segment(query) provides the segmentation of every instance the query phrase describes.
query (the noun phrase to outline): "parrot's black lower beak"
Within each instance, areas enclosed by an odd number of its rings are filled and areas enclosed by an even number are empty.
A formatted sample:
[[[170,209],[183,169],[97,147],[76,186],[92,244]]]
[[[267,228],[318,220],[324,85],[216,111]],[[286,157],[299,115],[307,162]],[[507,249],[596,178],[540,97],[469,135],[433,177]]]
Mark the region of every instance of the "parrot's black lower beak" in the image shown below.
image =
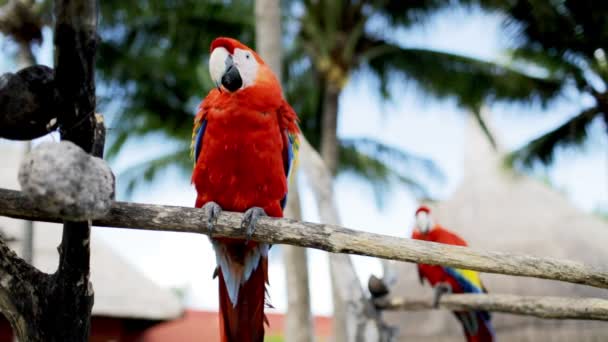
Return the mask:
[[[221,79],[222,84],[228,91],[233,92],[241,88],[242,84],[242,80],[240,74],[238,70],[234,65],[230,65],[224,74]]]

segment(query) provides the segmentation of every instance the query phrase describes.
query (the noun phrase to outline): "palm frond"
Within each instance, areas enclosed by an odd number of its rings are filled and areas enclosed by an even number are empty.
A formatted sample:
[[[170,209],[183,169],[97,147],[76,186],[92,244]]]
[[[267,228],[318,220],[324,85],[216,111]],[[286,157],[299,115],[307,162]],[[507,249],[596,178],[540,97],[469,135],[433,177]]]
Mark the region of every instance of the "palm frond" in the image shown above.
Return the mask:
[[[605,19],[608,8],[608,2],[590,0],[568,1],[531,1],[517,0],[513,1],[477,0],[483,7],[493,10],[497,9],[506,14],[505,24],[513,29],[516,34],[515,43],[520,47],[534,47],[557,56],[563,56],[567,54],[582,56],[588,60],[592,60],[595,52],[598,48],[603,47],[608,39],[608,32]]]
[[[454,5],[454,2],[441,0],[410,0],[406,1],[398,0],[389,0],[387,1],[372,1],[368,3],[372,10],[370,12],[384,19],[393,27],[397,26],[406,28],[418,24],[422,23],[434,15],[440,10]]]
[[[554,129],[533,140],[521,148],[509,154],[505,159],[505,163],[507,167],[515,167],[530,168],[538,161],[545,165],[551,164],[556,153],[559,147],[575,146],[579,146],[584,142],[587,135],[587,128],[595,118],[599,116],[601,112],[597,107],[592,107],[584,110],[578,114],[569,119],[561,125]]]
[[[117,100],[121,103],[120,112],[115,115],[115,133],[117,137],[110,146],[111,154],[115,154],[128,140],[154,132],[160,132],[179,141],[188,139],[192,126],[192,120],[198,103],[212,87],[206,68],[210,44],[213,39],[221,35],[234,36],[252,47],[253,41],[253,3],[248,0],[239,0],[204,2],[193,0],[120,2],[116,0],[100,2],[101,13],[99,55],[97,69],[101,83],[108,87],[100,87],[102,99],[109,99],[108,110]]]
[[[497,148],[497,144],[495,139],[484,118],[482,114],[481,109],[473,109],[472,112],[474,117],[482,131],[490,143],[492,147],[496,150]]]
[[[438,98],[456,98],[461,105],[471,108],[478,108],[482,103],[493,100],[512,102],[539,102],[544,105],[560,93],[564,84],[557,80],[532,76],[506,66],[501,65],[464,56],[438,51],[414,48],[404,48],[382,40],[367,40],[365,50],[374,52],[365,56],[367,64],[379,79],[382,86],[387,87],[388,82],[398,77],[414,81],[425,92]]]
[[[414,155],[372,139],[366,138],[359,138],[355,139],[341,139],[339,149],[340,162],[338,168],[338,172],[351,172],[370,182],[374,189],[379,204],[381,204],[381,196],[392,182],[396,182],[406,187],[417,197],[429,197],[428,192],[423,183],[413,175],[425,176],[435,180],[443,180],[443,174],[431,160]]]
[[[553,51],[544,51],[536,47],[519,47],[508,52],[514,63],[524,63],[536,68],[540,68],[546,72],[550,78],[566,82],[571,78],[577,86],[581,87],[585,85],[584,64],[576,56],[560,55]]]
[[[117,183],[124,192],[127,197],[130,197],[136,187],[150,182],[156,179],[162,172],[166,172],[169,168],[175,166],[179,170],[185,174],[192,168],[192,162],[189,157],[189,146],[185,145],[174,150],[149,160],[132,165],[117,175]]]

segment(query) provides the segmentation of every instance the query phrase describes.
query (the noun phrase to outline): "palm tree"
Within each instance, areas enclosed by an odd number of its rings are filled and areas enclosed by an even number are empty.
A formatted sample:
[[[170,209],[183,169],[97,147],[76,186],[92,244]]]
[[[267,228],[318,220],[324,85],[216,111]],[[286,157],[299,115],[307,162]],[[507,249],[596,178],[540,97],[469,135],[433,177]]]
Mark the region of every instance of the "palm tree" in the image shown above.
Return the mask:
[[[404,47],[391,41],[383,34],[371,28],[370,21],[383,22],[394,31],[418,25],[441,8],[451,5],[451,1],[365,1],[319,0],[315,1],[302,1],[304,10],[298,19],[300,25],[292,47],[292,60],[285,73],[288,87],[302,87],[301,83],[289,81],[292,76],[310,78],[308,88],[298,89],[294,94],[316,94],[312,97],[298,96],[290,99],[302,115],[302,126],[313,146],[320,151],[325,163],[333,174],[345,169],[354,170],[377,183],[395,177],[404,184],[415,185],[409,174],[398,173],[397,169],[386,162],[387,158],[405,163],[413,159],[402,151],[370,139],[338,139],[337,128],[340,95],[352,74],[361,71],[367,71],[378,79],[380,86],[378,90],[385,98],[390,96],[389,82],[397,77],[406,78],[415,82],[427,93],[441,98],[449,96],[456,97],[460,104],[479,114],[478,108],[488,99],[503,100],[544,100],[560,90],[560,84],[527,75],[519,71],[492,63],[438,51]],[[345,333],[346,309],[338,294],[345,291],[338,288],[337,281],[332,281],[335,323],[334,337],[338,342],[347,340]],[[332,276],[338,274],[341,270],[332,270]],[[476,115],[484,128],[482,116]],[[301,65],[312,66],[312,72]]]
[[[385,99],[391,97],[391,81],[407,80],[414,83],[425,93],[440,98],[455,98],[459,104],[471,111],[487,134],[492,139],[479,113],[481,105],[490,101],[518,102],[523,101],[545,103],[560,93],[564,85],[555,79],[533,76],[513,67],[434,50],[401,46],[390,39],[390,33],[418,25],[445,7],[455,5],[454,1],[340,1],[321,0],[317,1],[284,1],[286,13],[298,12],[302,14],[287,16],[298,27],[289,39],[283,72],[289,101],[300,115],[302,128],[312,145],[321,152],[332,173],[351,171],[372,183],[377,194],[391,181],[396,181],[409,187],[419,197],[429,197],[411,172],[402,171],[422,166],[424,173],[441,176],[429,161],[378,141],[367,138],[338,139],[337,132],[339,97],[352,75],[359,73],[371,74],[379,84],[378,91]],[[378,22],[384,23],[388,30],[377,30]],[[462,0],[466,4],[473,2]]]
[[[513,45],[512,56],[514,62],[534,67],[546,79],[550,79],[575,89],[581,97],[586,96],[592,99],[592,104],[573,115],[559,126],[531,141],[526,145],[510,154],[506,162],[512,165],[529,168],[538,161],[544,164],[550,164],[556,152],[560,147],[581,145],[586,140],[589,126],[594,122],[603,120],[608,130],[608,62],[607,58],[608,36],[608,27],[605,19],[608,14],[608,3],[601,1],[584,0],[576,1],[489,1],[481,0],[481,4],[488,9],[497,10],[506,15],[505,24],[509,32],[513,32]]]
[[[126,189],[131,191],[140,180],[150,181],[162,170],[176,164],[186,177],[192,166],[188,151],[193,117],[199,101],[212,86],[206,65],[210,43],[217,36],[226,35],[235,37],[247,44],[252,44],[254,36],[253,2],[240,0],[209,2],[190,0],[157,0],[130,2],[109,0],[100,3],[101,11],[100,29],[101,37],[97,67],[102,84],[100,104],[110,116],[109,145],[108,158],[115,157],[126,142],[155,134],[163,136],[170,141],[169,146],[153,159],[132,166],[120,175],[127,184]]]
[[[208,3],[191,0],[172,1],[151,0],[141,2],[119,3],[115,1],[102,2],[101,32],[102,36],[98,66],[100,77],[106,86],[102,94],[101,104],[107,104],[108,115],[116,112],[111,121],[109,158],[115,157],[126,142],[155,133],[160,133],[175,143],[162,155],[129,168],[120,174],[127,190],[132,190],[138,182],[153,179],[162,169],[178,164],[185,174],[191,169],[188,153],[192,116],[198,102],[212,86],[205,65],[211,40],[220,35],[233,36],[254,47],[253,1],[240,0]],[[419,193],[424,194],[424,189],[404,171],[403,163],[420,165],[435,174],[440,174],[430,161],[370,140],[343,140],[341,146],[340,171],[354,171],[366,179],[372,180],[376,190],[380,190],[392,179],[399,181]],[[286,95],[301,116],[303,132],[317,148],[320,134],[321,106],[323,82],[315,74],[293,66],[307,59],[305,52],[296,45],[288,47],[284,61]],[[386,165],[396,163],[397,167],[391,168]],[[308,96],[301,96],[304,91]],[[288,5],[294,2],[283,2]]]

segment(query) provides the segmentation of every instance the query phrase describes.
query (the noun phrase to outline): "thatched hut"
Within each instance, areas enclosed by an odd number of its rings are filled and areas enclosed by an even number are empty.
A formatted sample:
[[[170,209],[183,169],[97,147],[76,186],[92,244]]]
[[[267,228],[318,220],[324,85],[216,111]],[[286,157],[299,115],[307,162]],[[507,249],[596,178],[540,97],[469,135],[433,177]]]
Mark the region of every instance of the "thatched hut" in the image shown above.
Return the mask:
[[[600,219],[575,208],[564,195],[541,182],[526,176],[516,175],[502,167],[502,153],[493,149],[477,125],[472,122],[468,129],[464,163],[465,170],[462,183],[448,200],[431,204],[436,220],[444,226],[457,232],[467,240],[471,247],[478,249],[509,252],[574,260],[606,269],[608,261],[608,224]],[[608,323],[597,322],[546,320],[522,316],[495,314],[493,319],[499,341],[608,341]],[[463,341],[461,329],[452,315],[446,311],[392,313],[387,315],[390,322],[399,326],[401,331],[401,340],[416,341]],[[608,291],[584,286],[554,281],[490,274],[483,274],[482,278],[490,292],[505,294],[608,298]],[[399,278],[395,295],[413,296],[430,294],[430,288],[420,286],[414,264],[399,264]]]

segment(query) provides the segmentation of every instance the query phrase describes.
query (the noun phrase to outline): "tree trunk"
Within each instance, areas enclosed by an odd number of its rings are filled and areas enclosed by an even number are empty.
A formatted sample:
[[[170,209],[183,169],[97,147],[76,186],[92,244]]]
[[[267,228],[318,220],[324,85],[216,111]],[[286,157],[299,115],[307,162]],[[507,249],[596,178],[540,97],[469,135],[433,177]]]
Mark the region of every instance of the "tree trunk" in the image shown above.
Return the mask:
[[[255,19],[256,41],[256,50],[275,74],[281,83],[282,80],[281,68],[282,54],[282,50],[281,9],[279,0],[255,0]]]
[[[55,51],[55,83],[61,100],[59,120],[61,139],[73,142],[89,153],[102,157],[105,134],[102,123],[97,122],[95,115],[96,103],[94,68],[96,54],[98,9],[96,0],[57,0],[54,7],[55,27],[54,35]],[[65,222],[60,249],[59,267],[53,278],[44,327],[53,334],[49,341],[87,341],[90,333],[90,321],[93,302],[93,288],[89,280],[90,272],[90,234],[91,222]],[[62,308],[60,314],[53,314],[58,308]]]
[[[286,342],[310,342],[314,341],[313,328],[310,307],[308,272],[306,254],[306,249],[299,247],[283,246],[284,260],[286,277],[288,309],[286,323]],[[281,9],[279,0],[255,0],[256,35],[256,50],[274,72],[278,79],[282,82],[281,64],[282,54]],[[297,181],[290,184],[286,215],[284,215],[301,221],[301,213]]]
[[[282,247],[284,255],[284,261],[286,277],[288,309],[286,320],[286,330],[285,341],[292,342],[312,342],[314,339],[314,331],[311,313],[309,287],[309,279],[307,263],[307,250],[301,247],[284,245]],[[302,219],[298,187],[297,183],[295,179],[289,190],[289,196],[285,216],[297,220]]]
[[[368,299],[362,288],[349,255],[341,254],[330,254],[330,270],[333,289],[335,289],[334,308],[336,300],[340,300],[342,312],[337,313],[343,315],[336,318],[336,312],[334,312],[334,340],[363,342],[368,341],[375,341],[388,342],[393,341],[395,335],[393,329],[383,324],[379,313]],[[333,195],[332,185],[333,179],[319,154],[313,149],[304,137],[301,144],[302,166],[307,175],[307,179],[314,180],[310,184],[316,197],[319,210],[319,215],[322,221],[327,224],[339,224],[339,218]]]
[[[339,162],[337,130],[338,114],[338,104],[340,89],[332,85],[328,82],[323,99],[321,134],[320,148],[322,157],[328,169],[332,175],[336,175],[337,167]]]
[[[377,341],[386,342],[393,341],[396,335],[395,330],[383,323],[381,315],[369,301],[363,291],[349,255],[329,253],[331,287],[334,304],[334,313],[333,334],[334,342],[350,342]],[[319,214],[323,223],[339,224],[340,221],[334,198],[333,177],[336,173],[339,162],[339,143],[337,135],[338,111],[338,104],[341,88],[328,82],[324,95],[321,140],[321,156],[323,160],[316,163],[309,159],[309,179],[314,180],[312,185],[317,196]],[[304,150],[310,150],[306,156],[311,158],[312,147],[307,143],[302,144]],[[313,169],[311,164],[318,164]]]
[[[339,163],[337,129],[339,89],[334,86],[327,84],[323,100],[321,142],[320,148],[321,152],[321,156],[331,176],[336,174],[338,162]],[[344,271],[339,268],[348,266],[350,259],[346,262],[341,256],[334,254],[330,254],[330,275],[334,313],[333,334],[334,342],[345,342],[349,341],[348,336],[346,305],[343,290],[340,289],[336,277],[342,277]],[[338,224],[340,220],[337,211],[323,215],[321,212],[321,206],[327,209],[329,207],[318,202],[321,217],[323,222]],[[327,187],[326,191],[327,201],[334,201],[333,180]]]

